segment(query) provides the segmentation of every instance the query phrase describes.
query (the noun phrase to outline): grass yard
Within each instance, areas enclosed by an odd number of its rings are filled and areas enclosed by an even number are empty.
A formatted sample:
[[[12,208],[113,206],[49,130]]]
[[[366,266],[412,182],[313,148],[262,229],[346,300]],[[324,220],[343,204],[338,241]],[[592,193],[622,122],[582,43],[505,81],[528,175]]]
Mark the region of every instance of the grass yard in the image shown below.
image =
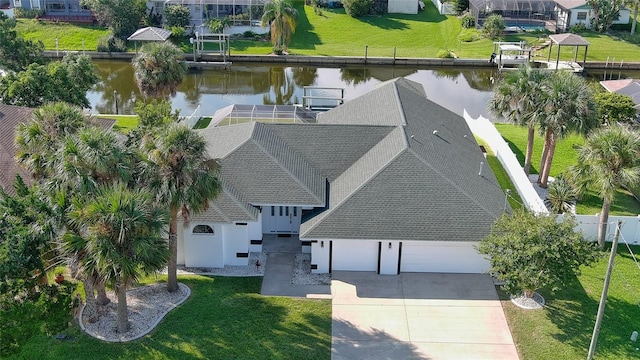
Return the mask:
[[[504,168],[487,143],[482,138],[475,137],[477,143],[484,146],[487,152],[486,159],[503,191],[509,188],[510,192],[509,203],[512,209],[519,209],[523,207],[523,203],[519,195],[508,174],[504,169]]]
[[[66,23],[38,21],[33,19],[18,19],[16,29],[19,34],[25,38],[36,41],[41,40],[44,44],[45,48],[49,50],[56,50],[56,39],[58,39],[58,48],[60,51],[69,50],[83,50],[83,38],[84,40],[84,50],[93,51],[97,50],[97,43],[99,38],[110,33],[109,29],[87,25],[75,25]]]
[[[440,15],[432,2],[425,2],[425,10],[415,15],[397,14],[388,14],[380,16],[370,16],[357,19],[348,16],[343,9],[323,9],[318,15],[311,6],[307,6],[301,1],[296,1],[294,5],[298,12],[298,22],[289,47],[290,54],[299,55],[334,56],[365,56],[365,46],[369,57],[393,57],[395,48],[397,57],[410,58],[422,57],[435,58],[440,50],[451,50],[460,58],[488,59],[493,49],[493,41],[482,37],[476,29],[463,29],[457,17]],[[107,34],[110,30],[90,26],[20,19],[16,30],[27,39],[42,40],[48,50],[55,50],[55,39],[59,39],[59,50],[82,50],[82,39],[85,39],[85,50],[95,50],[98,38]],[[587,59],[593,61],[605,61],[608,57],[627,61],[640,61],[640,34],[630,35],[625,32],[611,32],[605,35],[592,32],[582,34],[590,43]],[[231,54],[266,55],[272,53],[272,46],[268,41],[252,40],[231,40]],[[538,44],[547,39],[547,35],[538,33],[524,33],[505,36],[504,41],[525,41],[531,44]],[[179,44],[183,51],[191,54],[193,47],[186,38]],[[572,59],[574,49],[563,47],[562,59]],[[542,49],[535,54],[536,59],[547,59],[548,49]],[[206,44],[208,49],[218,49],[217,44]],[[134,45],[129,44],[130,52]],[[578,57],[582,60],[582,51]]]
[[[33,339],[13,359],[232,359],[330,359],[331,339],[331,300],[294,299],[281,297],[264,297],[259,295],[262,278],[186,276],[180,276],[179,280],[191,288],[191,297],[183,304],[168,314],[150,335],[129,343],[107,343],[93,338],[79,331],[77,327],[65,334],[77,336],[75,341],[60,341],[50,337],[40,336]]]
[[[571,165],[577,163],[577,154],[573,147],[584,144],[584,137],[573,134],[568,137],[558,141],[550,174],[552,176],[557,176],[567,169]],[[524,162],[527,140],[527,129],[522,127],[510,124],[495,124],[497,129],[507,142],[522,166]],[[611,215],[621,215],[634,216],[640,214],[640,203],[628,191],[618,191],[615,199],[611,207]],[[579,214],[595,214],[601,212],[602,202],[595,192],[588,191],[580,200],[577,205],[576,212]],[[539,170],[542,149],[544,141],[542,137],[538,134],[535,139],[534,144],[531,172],[537,174]]]
[[[603,253],[602,259],[593,267],[583,269],[582,275],[570,282],[567,287],[552,294],[547,290],[538,291],[546,298],[547,306],[541,310],[524,310],[517,307],[508,300],[502,302],[512,334],[522,360],[581,360],[586,358],[594,325],[607,267],[608,255]],[[595,358],[601,360],[637,359],[640,355],[636,348],[638,344],[630,341],[631,332],[639,330],[638,321],[640,317],[640,270],[630,255],[624,243],[620,243],[609,290],[606,308],[598,340]],[[640,252],[640,246],[631,246],[636,255]]]
[[[100,114],[99,117],[109,119],[115,119],[116,121],[114,128],[115,131],[124,134],[128,133],[130,130],[138,125],[138,115],[106,115]]]
[[[194,126],[193,129],[204,129],[208,127],[212,119],[211,117],[203,117],[199,119]]]

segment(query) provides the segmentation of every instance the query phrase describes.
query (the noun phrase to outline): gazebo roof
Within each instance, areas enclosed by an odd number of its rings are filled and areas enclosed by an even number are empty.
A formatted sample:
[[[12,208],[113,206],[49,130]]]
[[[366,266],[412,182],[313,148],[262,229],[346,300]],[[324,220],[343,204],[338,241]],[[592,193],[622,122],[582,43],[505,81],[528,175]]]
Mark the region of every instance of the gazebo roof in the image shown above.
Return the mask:
[[[557,44],[561,46],[587,46],[591,44],[581,36],[576,34],[568,33],[562,34],[555,34],[549,36],[552,41]]]
[[[171,35],[171,31],[165,29],[154,27],[145,27],[147,28],[138,29],[137,31],[127,38],[127,40],[142,41],[164,41],[168,39]]]

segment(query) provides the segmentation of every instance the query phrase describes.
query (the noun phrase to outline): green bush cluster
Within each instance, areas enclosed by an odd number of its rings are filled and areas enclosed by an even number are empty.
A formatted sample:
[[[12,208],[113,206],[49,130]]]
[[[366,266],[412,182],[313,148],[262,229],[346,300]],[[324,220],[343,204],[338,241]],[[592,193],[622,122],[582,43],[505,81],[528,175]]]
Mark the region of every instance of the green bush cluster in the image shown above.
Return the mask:
[[[126,47],[126,43],[123,39],[112,36],[114,35],[109,34],[98,39],[97,48],[97,52],[126,52],[127,48]]]
[[[44,10],[40,9],[25,9],[20,7],[18,8],[14,8],[14,17],[17,18],[23,18],[30,19],[37,18],[43,15],[44,14]]]
[[[505,28],[505,24],[503,19],[501,15],[494,14],[486,18],[483,25],[483,31],[486,36],[491,39],[497,39],[502,36],[503,32]]]
[[[579,23],[570,27],[569,31],[572,33],[577,34],[585,32],[587,30],[585,24],[583,23]]]
[[[167,28],[180,27],[187,27],[190,23],[191,14],[190,10],[187,6],[179,5],[172,5],[164,8],[163,15],[164,13],[165,24]]]
[[[439,50],[436,56],[439,58],[444,59],[450,59],[455,58],[455,56],[452,50],[448,49],[441,49],[443,50]]]
[[[344,0],[342,3],[345,9],[345,12],[352,17],[357,18],[368,15],[371,13],[373,6],[373,0]]]
[[[461,20],[462,27],[466,29],[475,28],[476,24],[476,20],[474,16],[469,13],[465,13]]]

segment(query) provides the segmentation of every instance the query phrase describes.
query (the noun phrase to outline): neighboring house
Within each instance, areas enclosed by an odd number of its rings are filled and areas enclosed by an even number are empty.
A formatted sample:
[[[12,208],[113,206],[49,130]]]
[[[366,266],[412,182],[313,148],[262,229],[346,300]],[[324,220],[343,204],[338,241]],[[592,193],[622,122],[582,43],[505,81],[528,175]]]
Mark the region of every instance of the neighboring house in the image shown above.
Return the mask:
[[[27,10],[43,10],[44,14],[42,18],[54,19],[58,19],[62,21],[85,22],[89,23],[94,21],[90,10],[80,4],[80,0],[11,0],[11,8],[23,8]]]
[[[607,91],[625,95],[631,97],[636,105],[636,109],[639,115],[640,120],[640,80],[632,79],[622,79],[620,80],[610,80],[600,81],[600,83]]]
[[[31,116],[33,109],[19,106],[7,105],[0,103],[0,186],[6,192],[12,195],[16,195],[13,186],[16,175],[20,175],[26,183],[29,183],[31,178],[27,172],[16,164],[15,159],[15,155],[16,149],[14,144],[15,140],[15,132],[18,124],[28,121]]]
[[[7,105],[0,103],[0,186],[6,192],[12,195],[16,195],[13,186],[16,175],[20,175],[25,182],[29,184],[31,180],[30,174],[21,167],[16,164],[15,157],[16,150],[15,143],[16,130],[19,124],[28,122],[34,109],[26,107]],[[93,124],[104,129],[111,129],[115,123],[114,119],[94,118]]]
[[[586,0],[555,0],[557,16],[557,28],[562,31],[566,31],[572,26],[579,24],[584,24],[586,28],[591,28],[592,8],[586,4]],[[616,24],[628,24],[631,15],[631,10],[625,7],[620,10],[619,18],[612,23]]]
[[[224,191],[210,206],[207,212],[192,217],[188,226],[179,228],[178,262],[189,267],[221,267],[225,265],[247,265],[249,252],[260,251],[264,235],[292,236],[292,241],[300,241],[302,251],[311,253],[312,272],[327,273],[337,270],[374,271],[384,274],[403,272],[442,272],[479,273],[488,269],[490,263],[475,251],[474,245],[486,235],[493,223],[505,211],[505,196],[463,118],[427,99],[422,85],[400,77],[382,84],[374,90],[321,115],[317,124],[268,124],[254,122],[199,130],[208,142],[207,157],[218,162]]]
[[[255,26],[259,27],[259,15],[263,12],[253,13],[263,7],[267,0],[154,0],[146,2],[149,10],[159,14],[163,14],[164,8],[171,5],[181,5],[186,6],[190,9],[191,15],[191,25],[196,27],[206,23],[210,19],[220,19],[228,16],[237,19],[243,18],[242,24]],[[233,24],[238,25],[234,19]],[[250,19],[255,20],[250,23]]]

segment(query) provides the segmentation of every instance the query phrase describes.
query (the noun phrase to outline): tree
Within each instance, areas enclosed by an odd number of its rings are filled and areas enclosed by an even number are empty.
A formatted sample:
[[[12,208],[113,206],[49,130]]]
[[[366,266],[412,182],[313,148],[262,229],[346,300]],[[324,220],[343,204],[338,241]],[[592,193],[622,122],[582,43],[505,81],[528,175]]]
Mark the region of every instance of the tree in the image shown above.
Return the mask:
[[[487,17],[484,22],[482,29],[484,34],[489,38],[494,40],[501,37],[505,28],[505,24],[503,19],[501,15],[494,14]]]
[[[63,101],[81,107],[89,107],[90,103],[86,95],[87,91],[98,82],[99,78],[90,57],[86,55],[67,54],[60,62],[52,62],[47,65],[33,64],[29,65],[26,70],[17,73],[9,72],[6,77],[0,78],[0,100],[6,104],[33,107],[38,107],[47,102]]]
[[[72,294],[76,286],[66,281],[59,285],[51,285],[42,282],[44,275],[48,269],[56,265],[59,260],[55,255],[54,239],[56,231],[52,211],[48,203],[44,201],[40,189],[36,187],[28,188],[18,175],[15,182],[16,196],[10,196],[0,189],[0,274],[0,356],[4,358],[16,351],[33,336],[39,333],[52,334],[66,328],[72,316],[71,311],[74,305]]]
[[[270,25],[271,40],[274,47],[274,51],[282,50],[286,50],[292,34],[295,31],[297,18],[297,11],[289,0],[271,0],[264,5],[264,12],[261,19],[262,26]]]
[[[635,107],[636,105],[631,97],[613,92],[602,92],[596,94],[595,97],[596,104],[598,111],[598,118],[600,118],[604,124],[610,124],[618,122],[631,124],[635,123],[638,118],[638,112]]]
[[[174,45],[169,43],[164,42],[146,44],[141,48],[138,54],[133,58],[132,63],[135,79],[138,86],[142,93],[153,97],[169,93],[174,94],[178,85],[182,82],[187,72],[187,66],[183,60],[183,54],[181,50]]]
[[[48,60],[43,56],[44,47],[43,43],[26,40],[19,36],[15,30],[16,23],[16,19],[10,18],[0,11],[0,69],[8,70],[16,72],[23,71],[31,64],[45,64]]]
[[[529,65],[519,67],[517,71],[508,73],[504,79],[499,81],[494,88],[493,95],[488,104],[489,109],[494,115],[501,116],[511,122],[528,128],[528,139],[525,159],[524,170],[525,174],[529,175],[536,127],[546,115],[546,110],[543,105],[544,103],[544,93],[543,89],[549,79],[550,73],[541,69],[533,68]]]
[[[169,243],[170,259],[168,267],[168,290],[172,292],[177,290],[177,234],[178,216],[180,212],[186,224],[190,214],[196,214],[207,209],[209,202],[215,198],[221,189],[221,185],[217,176],[217,167],[208,165],[205,158],[206,148],[206,142],[203,137],[196,132],[183,125],[172,124],[163,129],[159,129],[154,133],[154,137],[147,137],[143,139],[142,148],[151,163],[148,178],[152,180],[150,185],[155,191],[160,202],[169,209]]]
[[[342,3],[345,9],[345,12],[350,16],[354,18],[362,17],[368,15],[372,12],[372,8],[374,7],[374,0],[343,0]]]
[[[556,71],[552,75],[548,83],[545,96],[545,109],[548,114],[540,126],[545,132],[545,145],[543,151],[539,182],[541,187],[546,188],[555,150],[557,140],[572,132],[576,132],[584,134],[599,125],[593,93],[586,80],[570,72]]]
[[[627,188],[635,186],[640,182],[640,133],[622,124],[613,124],[608,126],[595,130],[587,137],[585,144],[577,148],[578,158],[578,163],[570,168],[571,178],[581,192],[588,188],[598,193],[603,200],[602,209],[600,215],[598,237],[598,243],[603,250],[610,207],[614,200],[617,191],[622,188]]]
[[[86,229],[82,235],[88,239],[87,244],[88,261],[92,262],[94,267],[102,280],[114,285],[118,299],[117,313],[118,311],[117,330],[120,334],[129,330],[126,291],[128,286],[145,274],[153,273],[165,267],[169,255],[162,231],[166,222],[165,210],[153,201],[151,193],[142,189],[132,190],[121,184],[101,188],[94,199],[85,203],[77,202],[74,210],[70,215],[71,219],[78,224],[78,228]]]
[[[166,28],[181,27],[183,28],[189,25],[191,20],[191,13],[189,7],[182,5],[170,5],[165,7],[163,13],[165,21]]]
[[[634,0],[633,3],[634,9],[632,17],[632,24],[630,32],[631,35],[635,34],[636,25],[637,25],[638,10],[640,1],[638,0]]]
[[[593,243],[585,241],[582,234],[574,231],[577,222],[571,217],[566,217],[561,220],[554,215],[535,214],[526,210],[517,210],[511,215],[505,214],[495,222],[488,236],[481,240],[478,246],[478,251],[482,254],[487,255],[491,263],[491,272],[496,274],[500,280],[505,282],[504,289],[511,295],[523,294],[527,297],[532,297],[536,290],[550,285],[554,290],[560,286],[580,272],[580,266],[593,264],[597,259],[599,254]]]
[[[619,18],[620,11],[623,5],[623,0],[587,0],[586,2],[592,9],[591,25],[594,30],[601,33],[607,31],[615,20]]]
[[[555,214],[561,214],[571,212],[577,197],[576,191],[569,181],[566,180],[564,176],[558,176],[555,180],[548,188],[548,192],[544,203],[551,212]]]
[[[146,14],[146,4],[144,0],[81,0],[81,5],[89,7],[100,23],[109,27],[112,30],[114,37],[125,38],[132,34],[138,27],[142,19]]]

